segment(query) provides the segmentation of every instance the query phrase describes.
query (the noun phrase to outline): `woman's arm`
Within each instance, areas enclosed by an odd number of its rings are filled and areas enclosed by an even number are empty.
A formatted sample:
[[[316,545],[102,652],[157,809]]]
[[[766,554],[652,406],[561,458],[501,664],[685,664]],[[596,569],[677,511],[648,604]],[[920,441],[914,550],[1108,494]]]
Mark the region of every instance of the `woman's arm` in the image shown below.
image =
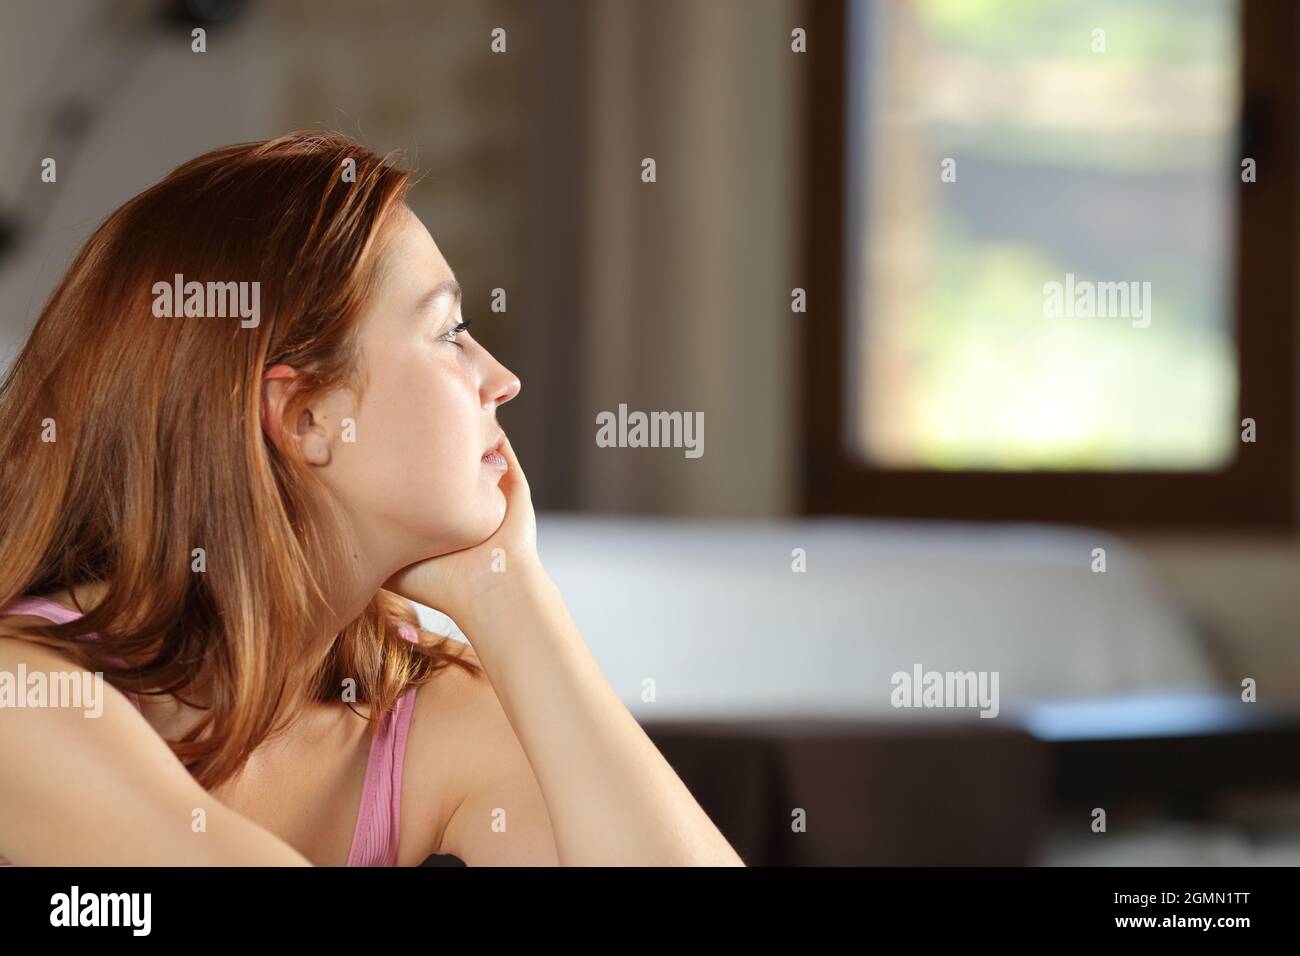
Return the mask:
[[[500,589],[457,622],[470,640],[527,757],[549,813],[554,842],[560,865],[745,865],[609,685],[574,624],[556,586],[537,563],[505,573]],[[465,804],[472,808],[483,802],[470,797]],[[487,831],[487,817],[478,816],[482,831]]]
[[[469,639],[521,746],[497,773],[480,776],[448,823],[452,846],[467,847],[470,854],[502,842],[477,844],[500,836],[489,831],[483,812],[502,805],[507,783],[513,780],[530,814],[535,810],[537,787],[548,811],[560,865],[744,865],[609,685],[574,624],[558,590],[541,565],[536,548],[536,526],[527,481],[508,440],[500,448],[509,466],[500,486],[506,498],[506,515],[496,533],[477,546],[410,565],[384,584],[388,590],[450,615]],[[545,834],[537,831],[513,852],[537,860],[547,857]],[[530,765],[538,786],[524,788],[522,763]]]
[[[0,852],[18,866],[311,865],[302,855],[274,835],[224,805],[204,790],[121,692],[105,682],[98,681],[102,709],[98,716],[85,716],[85,710],[66,707],[0,707]],[[0,638],[0,672],[16,678],[22,667],[28,677],[35,674],[90,675],[50,648],[17,638]],[[203,819],[203,829],[196,832],[195,819]]]

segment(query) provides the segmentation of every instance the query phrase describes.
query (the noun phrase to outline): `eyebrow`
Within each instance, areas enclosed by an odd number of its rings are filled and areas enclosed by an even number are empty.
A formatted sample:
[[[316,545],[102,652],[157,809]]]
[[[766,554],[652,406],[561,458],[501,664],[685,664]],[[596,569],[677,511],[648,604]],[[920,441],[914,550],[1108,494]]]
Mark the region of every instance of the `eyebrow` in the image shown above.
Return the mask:
[[[455,278],[445,280],[423,295],[415,306],[415,312],[421,313],[431,309],[437,300],[445,296],[453,297],[456,305],[461,304],[463,297],[463,290]]]

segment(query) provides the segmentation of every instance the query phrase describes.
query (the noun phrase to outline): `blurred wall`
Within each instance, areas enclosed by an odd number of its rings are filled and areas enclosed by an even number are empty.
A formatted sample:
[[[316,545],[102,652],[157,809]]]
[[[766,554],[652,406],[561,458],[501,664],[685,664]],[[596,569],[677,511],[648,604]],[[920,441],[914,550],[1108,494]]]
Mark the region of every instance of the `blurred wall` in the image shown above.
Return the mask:
[[[356,137],[380,153],[400,147],[424,173],[410,198],[456,273],[469,288],[501,284],[500,275],[513,276],[524,253],[517,221],[525,186],[515,171],[525,152],[524,54],[487,58],[489,30],[498,23],[526,34],[534,5],[516,0],[453,0],[432,5],[412,0],[384,0],[363,4],[281,0],[253,2],[229,26],[209,28],[206,53],[192,53],[188,26],[167,29],[154,14],[166,4],[143,0],[52,3],[18,0],[0,9],[0,58],[8,81],[0,86],[0,156],[12,174],[0,189],[0,204],[11,209],[26,191],[49,190],[48,218],[0,268],[0,339],[9,350],[21,344],[50,290],[81,244],[109,212],[189,158],[218,145],[267,138],[298,128],[333,128]],[[96,118],[75,164],[59,151],[59,182],[43,185],[38,179],[41,147],[56,104],[70,98],[93,104]],[[527,50],[523,35],[512,40]]]
[[[807,283],[800,277],[802,62],[790,49],[790,30],[799,22],[796,5],[775,0],[592,3],[589,145],[593,199],[585,250],[591,323],[585,397],[584,498],[597,510],[667,511],[698,515],[778,514],[796,508],[799,327],[815,318],[790,312],[791,289]],[[601,449],[594,442],[595,414],[604,409],[615,413],[622,402],[632,409],[704,412],[704,454],[695,460],[653,449]],[[646,156],[655,159],[657,182],[642,183],[640,165]]]
[[[1216,536],[1132,535],[1132,539],[1149,560],[1169,592],[1204,631],[1210,649],[1223,675],[1234,685],[1246,676],[1256,678],[1261,701],[1288,700],[1300,706],[1300,598],[1300,546],[1294,536],[1252,537],[1225,534]]]

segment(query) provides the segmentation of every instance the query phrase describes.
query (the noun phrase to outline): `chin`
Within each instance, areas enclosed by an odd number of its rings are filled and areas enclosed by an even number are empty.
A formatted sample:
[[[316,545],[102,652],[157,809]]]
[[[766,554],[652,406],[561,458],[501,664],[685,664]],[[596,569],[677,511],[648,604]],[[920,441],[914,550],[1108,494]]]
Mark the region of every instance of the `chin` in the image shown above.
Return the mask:
[[[504,494],[494,488],[486,499],[475,509],[473,514],[466,523],[464,536],[465,540],[463,547],[471,547],[486,541],[501,527],[506,514],[506,502]]]

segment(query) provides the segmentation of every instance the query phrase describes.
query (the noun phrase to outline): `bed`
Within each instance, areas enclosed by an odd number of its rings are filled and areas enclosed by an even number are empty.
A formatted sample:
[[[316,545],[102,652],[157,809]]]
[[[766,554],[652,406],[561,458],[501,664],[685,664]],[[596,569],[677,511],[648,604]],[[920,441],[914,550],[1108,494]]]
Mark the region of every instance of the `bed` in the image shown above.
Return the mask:
[[[1165,740],[1218,740],[1225,755],[1256,731],[1231,725],[1232,703],[1196,630],[1161,590],[1140,555],[1116,537],[1094,530],[1035,525],[988,525],[824,519],[763,521],[579,515],[540,513],[538,550],[607,679],[748,863],[777,865],[882,863],[1011,865],[1036,862],[1053,813],[1070,800],[1088,800],[1094,780],[1115,789],[1136,752],[1149,769],[1146,782],[1158,787]],[[995,719],[982,718],[978,707],[898,707],[895,674],[922,671],[998,674]],[[464,639],[452,621],[422,608],[426,627]]]

